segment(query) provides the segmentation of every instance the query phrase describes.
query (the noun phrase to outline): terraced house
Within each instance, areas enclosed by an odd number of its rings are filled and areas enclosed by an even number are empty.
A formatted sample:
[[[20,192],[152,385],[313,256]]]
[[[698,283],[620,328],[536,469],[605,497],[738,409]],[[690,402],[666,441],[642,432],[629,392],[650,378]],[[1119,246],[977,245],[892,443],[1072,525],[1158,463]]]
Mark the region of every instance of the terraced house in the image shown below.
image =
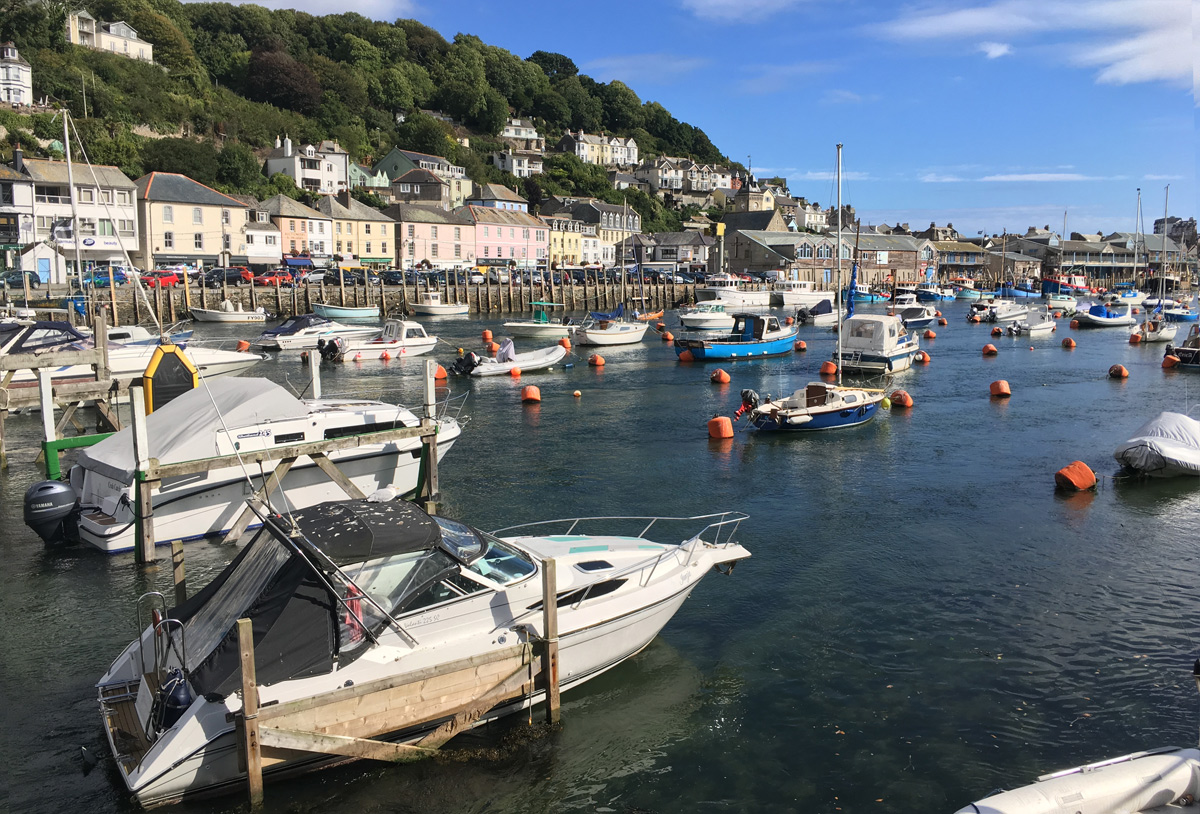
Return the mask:
[[[309,260],[310,265],[319,264],[329,259],[333,253],[334,241],[333,223],[331,218],[286,196],[279,194],[262,202],[261,208],[268,213],[272,222],[279,228],[282,248],[285,258],[298,258],[302,256]],[[299,262],[288,265],[306,265]]]
[[[333,231],[333,254],[345,261],[356,260],[367,266],[390,266],[393,260],[394,232],[394,221],[383,213],[351,197],[349,193],[344,191],[336,196],[324,197],[317,202],[316,209],[331,219]]]
[[[184,175],[174,173],[152,172],[136,181],[137,212],[141,235],[134,261],[141,268],[152,268],[158,265],[249,265],[241,235],[248,207],[243,202],[218,192]]]
[[[382,214],[394,221],[394,265],[398,268],[411,268],[420,265],[449,269],[475,265],[475,222],[461,212],[451,212],[439,207],[399,203],[386,208]]]

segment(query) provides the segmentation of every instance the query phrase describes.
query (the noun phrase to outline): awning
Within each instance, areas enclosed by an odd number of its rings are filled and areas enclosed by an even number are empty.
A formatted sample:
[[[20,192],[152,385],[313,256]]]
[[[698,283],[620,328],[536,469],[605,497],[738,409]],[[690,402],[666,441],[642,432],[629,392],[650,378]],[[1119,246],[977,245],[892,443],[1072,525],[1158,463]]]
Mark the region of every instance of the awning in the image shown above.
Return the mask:
[[[311,260],[308,258],[285,258],[284,263],[290,267],[310,267],[313,265]]]

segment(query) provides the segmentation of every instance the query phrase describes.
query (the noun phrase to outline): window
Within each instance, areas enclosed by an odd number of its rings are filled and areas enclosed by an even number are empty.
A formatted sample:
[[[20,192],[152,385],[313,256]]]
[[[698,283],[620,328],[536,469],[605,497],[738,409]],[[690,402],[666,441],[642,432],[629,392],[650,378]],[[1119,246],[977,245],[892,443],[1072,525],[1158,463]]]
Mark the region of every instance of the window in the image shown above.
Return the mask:
[[[260,223],[267,223],[267,212],[260,211],[255,213],[257,222]]]
[[[484,250],[484,257],[490,257],[490,247],[485,245]]]
[[[461,244],[455,244],[454,249],[454,258],[461,258]]]
[[[365,242],[365,247],[364,251],[367,256],[371,255],[372,251],[372,244],[369,240]]]
[[[77,200],[81,203],[92,203],[95,199],[95,191],[91,188],[77,187]]]
[[[509,257],[514,259],[515,255],[515,248],[511,246],[509,248]]]
[[[341,235],[342,231],[342,226],[341,222],[337,222],[335,225],[335,234]]]
[[[510,228],[509,231],[509,238],[511,239],[515,239],[515,228]]]
[[[364,224],[364,232],[367,236],[371,234],[371,226],[368,222],[367,224]]]
[[[388,245],[386,241],[381,242],[381,254],[386,255],[388,254]]]
[[[118,233],[122,236],[134,236],[135,226],[134,221],[130,219],[122,219],[118,221]]]
[[[485,225],[483,228],[483,233],[485,238],[489,237],[489,227]]]
[[[117,203],[120,205],[126,205],[126,206],[130,204],[130,193],[127,191],[117,191]]]
[[[202,209],[198,207],[194,207],[192,213],[192,218],[193,224],[198,225],[203,225],[203,213]]]
[[[409,239],[413,238],[415,233],[415,226],[411,224],[407,226],[407,235]]]
[[[106,189],[101,191],[101,198],[104,203],[109,204],[113,204],[113,197],[112,190]]]
[[[318,228],[317,230],[319,234],[324,234],[324,222],[320,222],[317,224]]]
[[[307,221],[301,221],[300,226],[300,231],[303,233],[307,233],[308,229],[308,225]]]
[[[814,253],[811,245],[805,244],[798,247],[798,256],[802,258],[812,258]]]
[[[275,235],[267,235],[264,240],[266,245],[273,246],[277,244],[277,239]]]
[[[522,237],[524,240],[528,240],[530,236],[530,230],[527,228],[523,228],[522,233],[523,231]]]
[[[454,240],[457,241],[461,240],[461,227],[454,227]]]
[[[194,233],[194,247],[196,250],[203,251],[203,233]]]
[[[342,245],[343,245],[341,240],[337,240],[335,244],[335,251],[339,253],[342,251]]]
[[[229,234],[224,234],[222,244],[223,242],[223,249],[227,251],[231,249],[231,239]],[[249,243],[249,236],[248,241]]]
[[[401,192],[406,193],[411,192],[410,184],[401,184],[400,187]]]
[[[221,218],[222,224],[227,225],[231,223],[230,209],[222,209]]]
[[[297,245],[296,247],[296,242],[294,239],[290,240],[290,252],[295,253],[296,251]]]
[[[432,257],[438,257],[438,243],[432,243],[430,249]]]
[[[411,242],[408,245],[408,255],[410,258],[415,256],[415,244]]]
[[[296,224],[295,220],[289,220],[289,231],[293,231],[292,232],[296,231]]]
[[[346,243],[347,251],[348,253],[353,254],[354,250],[354,244],[351,240]]]
[[[84,236],[94,236],[96,233],[96,223],[95,219],[89,218],[79,218],[80,228],[80,233]]]
[[[99,222],[99,234],[103,236],[115,236],[115,231],[114,226],[112,221],[108,219],[101,219]]]
[[[164,223],[173,223],[173,207],[169,205],[164,205],[162,209],[162,219]]]
[[[254,238],[253,234],[246,234],[246,241],[247,245],[254,245]],[[228,240],[228,236],[226,236],[226,249],[229,249]]]
[[[174,249],[174,240],[172,232],[163,232],[163,245],[165,249]]]
[[[438,240],[438,226],[431,226],[431,240]]]

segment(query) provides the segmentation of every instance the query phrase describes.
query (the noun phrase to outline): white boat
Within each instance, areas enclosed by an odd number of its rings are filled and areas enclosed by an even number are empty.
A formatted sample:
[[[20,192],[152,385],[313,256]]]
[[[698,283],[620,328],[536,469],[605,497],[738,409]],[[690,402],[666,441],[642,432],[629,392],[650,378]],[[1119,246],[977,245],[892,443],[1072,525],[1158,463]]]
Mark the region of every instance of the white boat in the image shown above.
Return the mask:
[[[937,318],[937,312],[934,307],[922,305],[911,305],[907,307],[901,307],[901,303],[896,302],[893,308],[889,309],[889,314],[899,317],[906,328],[915,329],[928,327],[934,323]]]
[[[266,449],[276,446],[366,434],[376,430],[418,426],[421,420],[406,408],[377,401],[324,399],[299,400],[281,385],[259,378],[229,378],[207,383],[172,400],[146,418],[149,455],[163,465]],[[77,499],[77,539],[110,553],[132,550],[135,544],[135,468],[132,428],[127,428],[81,451],[68,479]],[[164,478],[152,494],[155,544],[221,534],[229,529],[242,510],[246,496],[261,487],[272,471],[229,466],[203,473]],[[356,448],[331,452],[327,456],[365,494],[393,485],[405,493],[417,485],[421,444],[420,438],[372,443],[368,437]],[[269,501],[280,512],[342,497],[345,493],[307,456],[297,459]],[[439,419],[438,456],[446,454],[461,432],[455,418]]]
[[[1140,342],[1170,342],[1174,340],[1178,329],[1178,324],[1166,321],[1151,314],[1149,318],[1135,326],[1130,336],[1138,336]]]
[[[1143,304],[1146,299],[1147,295],[1135,288],[1130,286],[1124,286],[1115,288],[1105,293],[1101,298],[1101,302],[1110,304],[1138,306]]]
[[[1028,316],[1030,308],[1026,305],[1015,301],[1003,300],[996,300],[991,302],[987,314],[984,318],[984,321],[999,323],[1023,320]]]
[[[1043,293],[1042,298],[1046,300],[1048,308],[1052,310],[1067,311],[1071,311],[1075,309],[1078,303],[1077,298],[1069,294],[1063,293]]]
[[[236,620],[248,617],[254,628],[259,733],[266,747],[273,733],[299,729],[414,745],[487,692],[492,703],[455,727],[476,726],[542,703],[546,694],[531,647],[547,634],[542,613],[544,562],[552,558],[556,565],[558,674],[559,690],[569,692],[641,651],[658,635],[709,571],[728,572],[751,553],[733,540],[743,514],[730,512],[695,518],[580,518],[514,527],[488,534],[457,521],[426,514],[414,505],[382,496],[327,504],[293,512],[285,520],[264,516],[263,528],[209,585],[182,605],[167,610],[152,593],[138,601],[139,635],[116,658],[96,684],[103,727],[125,789],[141,806],[155,806],[195,796],[244,791],[247,774],[239,765],[236,714],[243,710]],[[295,751],[264,753],[263,779],[268,782],[348,758]],[[379,714],[341,715],[340,710],[360,702],[379,704]],[[443,680],[436,691],[425,682],[428,675],[459,679],[456,687]],[[469,665],[490,662],[504,672],[480,674]],[[405,706],[420,693],[420,706]]]
[[[834,360],[844,371],[877,374],[898,372],[910,368],[914,358],[919,351],[919,342],[917,336],[906,329],[899,317],[873,314],[857,314],[844,320],[839,331],[840,350]]]
[[[558,344],[532,351],[517,353],[511,339],[507,338],[500,343],[500,348],[495,357],[485,357],[469,352],[457,359],[451,367],[451,372],[479,377],[510,374],[514,368],[527,372],[549,368],[561,361],[566,355],[566,349]]]
[[[797,322],[822,327],[836,325],[838,321],[838,315],[830,301],[825,300],[809,308],[802,308],[797,311],[796,318]]]
[[[217,309],[207,309],[195,307],[190,309],[194,319],[203,322],[230,323],[262,323],[266,321],[267,315],[264,309],[260,306],[251,311],[244,311],[241,302],[235,304],[226,299],[221,302]]]
[[[1154,477],[1195,476],[1200,475],[1200,422],[1186,415],[1173,412],[1163,412],[1139,428],[1130,439],[1121,444],[1114,453],[1114,458],[1128,470]]]
[[[94,343],[66,322],[39,322],[17,321],[0,323],[0,354],[17,353],[38,355],[63,351],[93,350]],[[257,354],[237,352],[191,345],[184,351],[203,378],[230,376],[246,371],[266,357]],[[141,377],[158,346],[142,344],[126,345],[110,344],[108,348],[110,375],[115,380],[128,380]],[[56,384],[95,380],[95,373],[90,365],[57,366],[51,370],[52,381]],[[30,370],[15,371],[10,387],[36,386],[38,380]]]
[[[319,316],[329,319],[378,320],[381,315],[380,307],[376,305],[370,306],[347,306],[328,303],[312,303],[312,312]]]
[[[562,307],[562,304],[547,302],[530,302],[531,306],[534,310],[534,318],[527,320],[512,320],[502,323],[505,333],[515,337],[546,339],[555,340],[567,337],[570,331],[569,320],[558,322],[552,320],[546,309],[552,307]]]
[[[704,286],[696,287],[695,296],[698,302],[717,300],[721,301],[728,305],[766,307],[770,305],[771,297],[771,292],[765,289],[761,290],[749,290],[744,287],[743,281],[734,276],[726,274],[719,274],[708,277]]]
[[[792,395],[779,400],[752,404],[748,418],[757,431],[815,431],[853,427],[870,421],[884,397],[884,391],[831,385],[821,382],[811,382],[803,388],[796,390]],[[747,402],[743,392],[743,404]]]
[[[812,307],[823,301],[831,301],[836,297],[836,292],[818,289],[815,282],[804,280],[777,280],[771,283],[769,291],[770,295],[769,304],[773,306],[788,307]]]
[[[1132,326],[1136,321],[1132,314],[1132,305],[1111,305],[1102,303],[1093,305],[1085,311],[1078,311],[1073,318],[1080,326],[1101,327],[1109,327]]]
[[[169,344],[184,345],[194,334],[194,330],[175,330],[176,326],[172,326],[161,331],[153,331],[140,325],[107,326],[106,335],[110,343],[118,343],[122,345],[147,345],[156,346],[160,344]],[[93,331],[89,327],[80,326],[75,329],[86,337],[94,338]]]
[[[915,292],[909,291],[902,291],[898,288],[892,299],[892,307],[899,308],[912,307],[917,305],[918,301]]]
[[[1055,319],[1050,312],[1038,309],[1033,311],[1023,319],[1008,323],[1007,333],[1012,336],[1045,336],[1055,331],[1057,326]]]
[[[956,814],[1165,814],[1180,811],[1200,794],[1200,750],[1169,747],[1130,754],[1041,776],[1034,783],[1017,789],[996,793],[960,809]]]
[[[587,345],[609,346],[635,344],[641,341],[650,325],[646,321],[630,322],[623,319],[623,304],[619,304],[615,312],[610,313],[592,312],[586,321],[577,326],[572,326],[572,335],[578,344]]]
[[[398,358],[417,356],[431,351],[438,344],[438,338],[427,334],[423,326],[414,321],[389,319],[385,322],[381,335],[374,337],[346,337],[336,336],[330,339],[318,339],[317,348],[323,359],[330,361],[353,361]]]
[[[315,349],[321,340],[327,341],[336,337],[349,338],[373,337],[380,335],[380,328],[372,326],[349,326],[312,314],[305,314],[289,318],[279,325],[263,332],[252,344],[272,350]]]
[[[718,301],[699,302],[691,309],[680,312],[679,317],[681,325],[685,328],[691,330],[729,330],[733,327],[734,319],[732,315],[726,312],[726,305]]]
[[[420,292],[416,302],[408,304],[410,309],[416,315],[444,316],[463,315],[468,314],[469,306],[465,303],[443,303],[441,292],[432,290]]]

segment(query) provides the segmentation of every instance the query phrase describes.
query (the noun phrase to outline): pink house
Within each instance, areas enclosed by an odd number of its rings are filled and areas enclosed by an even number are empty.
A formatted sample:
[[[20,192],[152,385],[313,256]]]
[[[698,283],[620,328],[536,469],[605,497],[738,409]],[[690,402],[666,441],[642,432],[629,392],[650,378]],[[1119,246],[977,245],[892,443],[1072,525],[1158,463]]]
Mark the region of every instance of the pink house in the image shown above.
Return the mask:
[[[410,268],[424,264],[437,268],[449,269],[475,266],[476,261],[475,224],[471,219],[457,212],[450,212],[438,207],[399,203],[388,207],[383,214],[395,220],[395,268]]]
[[[524,212],[469,204],[457,210],[472,221],[475,227],[475,251],[477,264],[483,266],[496,266],[511,265],[528,268],[547,265],[549,250],[549,228],[541,219]]]

